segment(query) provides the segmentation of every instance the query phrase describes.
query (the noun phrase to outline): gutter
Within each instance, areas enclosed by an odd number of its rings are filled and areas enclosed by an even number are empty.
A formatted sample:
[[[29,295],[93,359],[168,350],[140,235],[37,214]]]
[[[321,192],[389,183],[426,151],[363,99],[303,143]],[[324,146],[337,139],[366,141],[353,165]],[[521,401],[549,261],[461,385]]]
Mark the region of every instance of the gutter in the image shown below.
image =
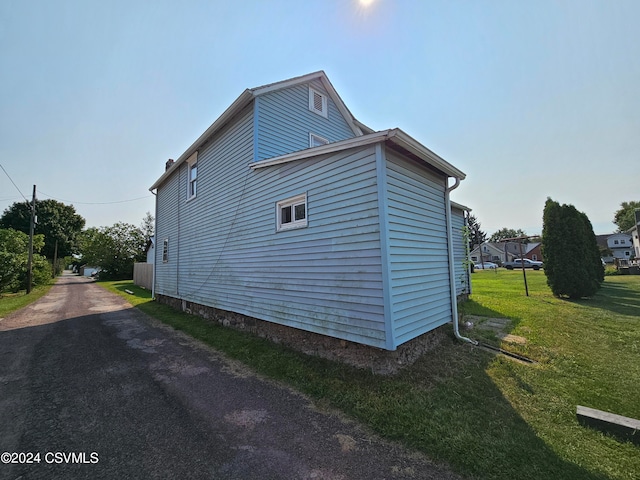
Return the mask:
[[[450,192],[459,186],[460,182],[460,178],[454,176],[455,182],[453,186],[445,188],[445,212],[447,233],[448,245],[449,274],[452,315],[452,320],[454,329],[454,333],[457,339],[463,341],[470,343],[474,345],[478,345],[478,342],[469,338],[460,335],[457,302],[455,279],[455,263],[453,246],[451,205]]]

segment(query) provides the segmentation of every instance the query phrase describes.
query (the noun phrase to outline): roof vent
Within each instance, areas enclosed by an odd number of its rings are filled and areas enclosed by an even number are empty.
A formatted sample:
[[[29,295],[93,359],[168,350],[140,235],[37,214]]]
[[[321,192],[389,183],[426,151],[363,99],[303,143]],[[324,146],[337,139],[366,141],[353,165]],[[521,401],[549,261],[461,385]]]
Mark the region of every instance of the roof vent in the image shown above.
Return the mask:
[[[165,165],[165,171],[169,170],[174,163],[174,160],[172,159],[168,159]]]

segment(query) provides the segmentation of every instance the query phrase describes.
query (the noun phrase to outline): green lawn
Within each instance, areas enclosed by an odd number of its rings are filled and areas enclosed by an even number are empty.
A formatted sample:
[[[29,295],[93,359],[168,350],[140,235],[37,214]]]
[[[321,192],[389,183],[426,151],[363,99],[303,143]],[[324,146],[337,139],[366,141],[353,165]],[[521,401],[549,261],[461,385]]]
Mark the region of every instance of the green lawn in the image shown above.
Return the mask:
[[[530,296],[525,296],[521,271],[479,271],[473,274],[473,298],[460,308],[465,314],[511,318],[510,333],[526,338],[526,345],[500,344],[539,362],[529,366],[450,339],[395,377],[384,377],[292,351],[257,338],[173,310],[151,301],[149,292],[122,281],[101,284],[120,293],[145,312],[205,342],[248,365],[263,375],[279,380],[315,398],[319,404],[339,408],[382,435],[416,449],[470,477],[504,479],[637,479],[640,471],[640,447],[620,441],[578,424],[574,413],[578,404],[640,419],[640,276],[609,276],[595,299],[580,301],[557,300],[550,294],[543,272],[527,272]],[[477,328],[463,334],[498,343]],[[134,295],[122,293],[125,288],[132,290]]]
[[[0,319],[19,309],[24,307],[37,300],[48,292],[53,285],[53,283],[39,286],[34,287],[28,296],[24,290],[16,293],[6,293],[0,294]]]

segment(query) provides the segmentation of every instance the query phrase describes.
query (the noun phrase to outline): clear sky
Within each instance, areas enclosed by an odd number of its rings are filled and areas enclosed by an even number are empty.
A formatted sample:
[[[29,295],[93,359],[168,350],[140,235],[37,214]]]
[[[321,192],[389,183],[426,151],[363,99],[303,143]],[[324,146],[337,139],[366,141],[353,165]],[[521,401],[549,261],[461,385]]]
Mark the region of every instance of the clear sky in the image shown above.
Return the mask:
[[[323,69],[354,116],[376,130],[399,127],[467,174],[452,199],[472,208],[488,235],[505,226],[540,234],[545,198],[572,204],[589,216],[596,234],[614,232],[613,216],[622,201],[640,200],[640,2],[636,0],[521,0],[374,0],[367,8],[357,0],[185,1],[1,0],[0,13],[0,161],[27,199],[36,183],[39,199],[54,198],[74,205],[90,226],[108,226],[120,220],[139,225],[147,211],[154,212],[154,198],[148,189],[163,172],[166,159],[179,157],[243,90]],[[0,212],[22,197],[4,173],[0,171]]]

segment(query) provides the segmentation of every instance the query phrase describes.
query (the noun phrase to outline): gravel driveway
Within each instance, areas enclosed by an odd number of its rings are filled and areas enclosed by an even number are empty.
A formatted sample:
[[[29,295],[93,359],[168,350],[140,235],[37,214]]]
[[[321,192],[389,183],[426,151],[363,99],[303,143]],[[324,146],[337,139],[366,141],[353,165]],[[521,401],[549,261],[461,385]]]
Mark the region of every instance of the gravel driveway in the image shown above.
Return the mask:
[[[70,275],[61,277],[48,295],[24,309],[0,320],[0,452],[7,452],[0,467],[0,479],[78,478],[275,479],[451,479],[459,477],[421,456],[380,440],[334,412],[320,411],[304,396],[253,374],[250,370],[139,312],[120,297],[106,291],[88,279]]]

